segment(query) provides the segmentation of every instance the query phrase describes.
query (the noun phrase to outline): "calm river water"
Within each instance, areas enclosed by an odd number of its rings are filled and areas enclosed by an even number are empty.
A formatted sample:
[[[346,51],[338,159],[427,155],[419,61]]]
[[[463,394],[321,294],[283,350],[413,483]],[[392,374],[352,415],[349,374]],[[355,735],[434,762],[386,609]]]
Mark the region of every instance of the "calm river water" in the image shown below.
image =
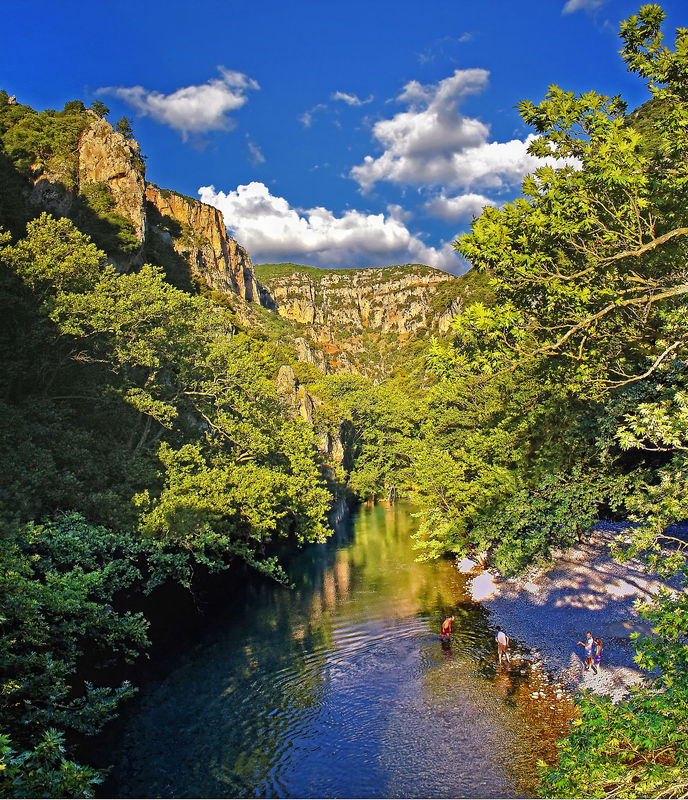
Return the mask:
[[[107,790],[117,797],[233,798],[238,797],[355,798],[400,797],[508,797],[532,795],[537,785],[537,758],[552,758],[554,740],[565,731],[571,709],[562,706],[542,677],[516,668],[501,673],[495,666],[494,632],[486,612],[464,595],[464,579],[449,563],[415,564],[410,537],[417,524],[408,505],[362,507],[327,544],[306,548],[288,567],[296,589],[269,586],[214,618],[214,627],[178,658],[164,676],[150,680],[127,710],[113,757],[115,769]],[[456,615],[452,645],[444,648],[437,637],[441,620],[448,612]]]

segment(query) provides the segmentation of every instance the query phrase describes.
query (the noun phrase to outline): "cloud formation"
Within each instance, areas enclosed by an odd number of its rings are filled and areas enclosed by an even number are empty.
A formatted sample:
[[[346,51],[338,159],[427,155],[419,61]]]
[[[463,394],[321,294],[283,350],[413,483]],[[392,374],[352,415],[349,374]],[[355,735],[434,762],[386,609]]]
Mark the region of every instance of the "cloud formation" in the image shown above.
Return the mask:
[[[567,0],[561,14],[569,14],[581,10],[592,11],[601,6],[607,0]]]
[[[304,126],[304,127],[308,128],[312,125],[315,113],[322,110],[328,107],[324,104],[317,104],[312,108],[308,111],[304,112],[298,119]]]
[[[427,246],[406,228],[404,210],[392,205],[386,214],[365,214],[351,209],[339,217],[321,206],[305,210],[291,207],[286,199],[272,195],[264,183],[252,182],[227,193],[216,191],[214,186],[200,187],[199,192],[200,199],[222,211],[228,230],[251,254],[254,261],[304,261],[317,266],[341,268],[381,266],[397,263],[421,263],[458,274],[467,268],[449,243],[437,248]]]
[[[264,163],[266,159],[263,154],[259,147],[254,143],[248,139],[247,144],[250,154],[249,159],[252,165],[256,166],[261,163]]]
[[[519,184],[525,174],[532,171],[542,162],[526,153],[533,134],[524,141],[516,139],[502,143],[489,141],[489,127],[480,121],[460,114],[460,105],[470,95],[476,95],[487,89],[489,73],[482,69],[455,70],[453,75],[434,85],[423,85],[416,81],[408,83],[397,100],[407,105],[407,110],[396,114],[393,118],[379,121],[373,126],[373,135],[383,148],[383,154],[376,158],[368,155],[361,164],[352,168],[350,175],[366,192],[381,180],[396,184],[441,188],[443,192],[460,189],[470,193],[476,189],[497,191],[508,190]]]
[[[147,116],[178,131],[186,142],[189,135],[201,135],[214,130],[230,130],[237,124],[227,114],[238,109],[247,102],[246,91],[260,88],[257,83],[242,73],[219,67],[220,77],[209,80],[206,84],[181,88],[168,95],[148,90],[141,86],[125,87],[104,87],[97,90],[95,94],[108,94],[122,100],[141,116]]]
[[[341,92],[332,93],[331,98],[333,100],[343,100],[347,104],[351,106],[360,106],[369,103],[375,98],[371,95],[365,100],[361,100],[355,95]]]
[[[497,206],[496,202],[480,194],[471,193],[449,198],[442,194],[424,204],[423,208],[430,214],[452,224],[460,219],[469,219],[474,216],[479,216],[485,206]]]

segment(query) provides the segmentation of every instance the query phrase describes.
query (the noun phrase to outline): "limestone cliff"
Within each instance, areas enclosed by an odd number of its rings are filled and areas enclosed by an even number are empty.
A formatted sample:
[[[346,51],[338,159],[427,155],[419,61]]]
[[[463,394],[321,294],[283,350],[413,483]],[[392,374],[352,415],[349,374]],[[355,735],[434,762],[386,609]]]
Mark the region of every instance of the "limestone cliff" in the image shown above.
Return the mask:
[[[361,373],[379,381],[407,359],[409,346],[429,335],[447,333],[453,316],[460,311],[466,295],[461,280],[423,265],[414,264],[362,270],[322,270],[294,265],[261,265],[258,279],[248,252],[228,234],[220,210],[178,193],[145,182],[145,166],[138,144],[129,136],[114,130],[106,120],[81,108],[70,117],[75,139],[51,158],[36,157],[29,171],[28,188],[24,193],[29,218],[40,210],[71,218],[105,253],[120,273],[138,269],[145,261],[160,266],[171,284],[193,292],[205,286],[225,296],[215,300],[232,308],[241,327],[256,329],[281,344],[293,362],[300,361],[319,371]]]
[[[348,333],[375,330],[382,334],[395,333],[401,335],[436,326],[437,314],[431,306],[431,299],[437,286],[452,279],[446,273],[421,265],[414,265],[356,270],[318,270],[311,268],[270,275],[264,266],[260,272],[274,301],[277,313],[290,320],[319,327],[330,342],[334,331],[344,328]]]
[[[50,165],[39,163],[33,165],[33,186],[28,199],[30,206],[56,215],[72,217],[77,225],[91,235],[99,246],[106,250],[111,262],[120,272],[127,272],[142,266],[147,227],[144,202],[145,180],[145,166],[140,154],[139,145],[113,129],[105,119],[95,117],[83,130],[76,151],[72,157]],[[126,240],[117,238],[123,226],[127,228],[125,232]]]
[[[220,211],[195,199],[146,183],[144,162],[137,142],[117,131],[104,119],[93,115],[86,122],[74,153],[57,163],[33,165],[33,179],[28,201],[33,210],[44,210],[58,216],[68,216],[106,252],[111,263],[121,272],[136,270],[146,261],[161,265],[180,285],[184,284],[181,273],[194,274],[219,293],[259,303],[268,296],[257,282],[249,253],[227,234],[223,217]]]
[[[322,400],[315,395],[311,395],[306,388],[298,383],[293,368],[289,365],[282,365],[279,370],[275,383],[279,399],[283,406],[292,417],[302,417],[309,425],[314,425],[314,411],[317,407],[322,405]],[[346,458],[344,438],[344,422],[340,422],[332,431],[325,425],[321,424],[317,430],[318,448],[330,465],[341,465]]]
[[[213,207],[169,190],[163,190],[149,183],[145,191],[149,221],[162,235],[167,234],[175,251],[187,261],[192,271],[204,279],[206,283],[218,292],[238,295],[247,301],[260,302],[261,293],[248,252],[231,237],[227,233],[222,213]]]
[[[385,377],[404,345],[420,335],[445,334],[468,294],[466,281],[426,266],[417,264],[357,270],[322,270],[290,264],[257,266],[256,272],[277,314],[294,325],[290,339],[301,361],[315,365],[322,371],[361,373],[377,379]]]
[[[144,198],[145,184],[145,168],[138,143],[114,130],[105,119],[97,119],[83,132],[79,145],[79,186],[82,192],[86,184],[105,184],[114,202],[113,211],[130,220],[133,225],[135,236],[142,245],[145,240],[147,227]]]

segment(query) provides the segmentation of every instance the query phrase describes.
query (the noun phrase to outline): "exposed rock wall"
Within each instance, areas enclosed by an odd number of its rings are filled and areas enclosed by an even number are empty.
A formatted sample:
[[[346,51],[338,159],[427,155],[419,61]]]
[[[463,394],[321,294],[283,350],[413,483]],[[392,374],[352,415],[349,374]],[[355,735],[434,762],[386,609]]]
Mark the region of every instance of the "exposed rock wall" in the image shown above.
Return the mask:
[[[257,281],[249,254],[246,250],[227,234],[222,213],[213,207],[170,191],[162,190],[150,183],[145,189],[145,197],[149,205],[163,217],[176,223],[175,234],[170,237],[175,251],[187,260],[192,270],[202,277],[211,287],[225,294],[236,294],[248,301],[261,303],[261,288]]]
[[[314,270],[273,277],[268,280],[268,287],[278,313],[287,319],[325,329],[320,338],[322,342],[332,341],[337,328],[343,328],[350,332],[374,330],[382,334],[409,334],[419,329],[432,327],[438,316],[431,306],[433,291],[439,284],[451,279],[446,273],[419,265],[405,265],[400,267],[374,268],[362,270],[321,271],[321,275],[313,275]]]
[[[322,400],[308,392],[305,386],[299,385],[292,367],[284,364],[279,370],[275,383],[280,401],[293,417],[299,416],[311,425],[314,425],[314,413],[316,408],[322,404]],[[338,430],[332,435],[329,430],[321,430],[318,439],[318,448],[328,459],[331,463],[340,464],[345,460],[345,450],[343,440],[343,424],[340,424]]]
[[[456,301],[456,292],[446,291],[448,286],[455,286],[456,279],[446,273],[421,265],[403,265],[392,267],[355,270],[319,270],[289,265],[289,269],[259,268],[259,276],[276,312],[285,319],[295,323],[295,331],[290,338],[300,361],[312,364],[324,372],[365,374],[375,380],[383,379],[391,368],[391,360],[398,357],[400,345],[409,340],[418,332],[443,334],[448,331],[452,318],[460,307],[460,300]]]
[[[33,188],[28,199],[30,205],[58,216],[72,216],[75,211],[79,194],[87,190],[89,184],[99,184],[105,187],[112,201],[111,210],[130,221],[140,246],[126,255],[120,253],[111,257],[111,261],[120,272],[127,272],[143,265],[143,254],[147,231],[144,197],[145,187],[145,166],[141,156],[138,143],[115,131],[105,119],[97,118],[82,133],[73,164],[70,160],[50,169],[43,165],[35,165]]]
[[[237,295],[247,301],[271,303],[270,298],[257,281],[249,253],[227,234],[222,213],[213,207],[171,191],[162,190],[145,182],[145,167],[138,143],[118,132],[103,118],[95,118],[81,135],[74,163],[65,163],[60,170],[49,171],[44,165],[37,171],[29,200],[31,205],[59,216],[79,216],[77,199],[94,185],[107,194],[110,210],[131,222],[134,235],[140,246],[129,253],[107,253],[110,259],[119,272],[128,272],[139,268],[144,262],[147,242],[153,229],[187,262],[191,271],[202,277],[212,288],[227,295]]]
[[[97,119],[82,134],[79,146],[79,186],[82,190],[85,183],[106,183],[114,200],[114,210],[132,222],[137,239],[143,244],[147,233],[147,225],[144,199],[145,185],[145,170],[138,143],[115,131],[105,119]]]

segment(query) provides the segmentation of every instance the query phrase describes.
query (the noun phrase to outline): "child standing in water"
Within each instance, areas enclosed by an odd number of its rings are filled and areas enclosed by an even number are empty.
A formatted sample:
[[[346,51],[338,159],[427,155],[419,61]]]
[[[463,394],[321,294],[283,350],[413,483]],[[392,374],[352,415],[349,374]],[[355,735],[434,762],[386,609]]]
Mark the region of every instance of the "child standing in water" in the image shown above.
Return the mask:
[[[603,651],[602,643],[600,638],[594,638],[594,652],[592,668],[595,674],[597,674],[597,667],[600,667],[601,661],[601,655]]]
[[[454,620],[456,618],[452,615],[447,618],[443,621],[441,628],[441,633],[440,640],[450,642],[451,624]]]

